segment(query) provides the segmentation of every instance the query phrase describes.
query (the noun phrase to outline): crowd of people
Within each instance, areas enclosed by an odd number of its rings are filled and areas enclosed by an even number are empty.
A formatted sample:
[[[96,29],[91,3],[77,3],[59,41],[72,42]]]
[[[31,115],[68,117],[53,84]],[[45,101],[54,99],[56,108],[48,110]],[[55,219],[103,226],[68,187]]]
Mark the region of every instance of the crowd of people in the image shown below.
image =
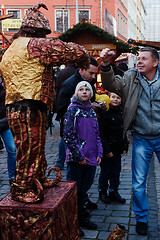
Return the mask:
[[[98,92],[95,86],[98,69],[98,63],[94,58],[90,57],[87,51],[80,45],[46,38],[47,34],[51,32],[48,20],[39,10],[40,6],[47,9],[46,4],[38,3],[27,11],[19,31],[14,35],[12,43],[3,56],[0,66],[3,81],[0,86],[0,120],[7,117],[9,126],[5,129],[0,129],[0,133],[8,153],[8,170],[12,196],[14,200],[27,203],[33,203],[43,200],[43,189],[55,186],[55,179],[47,179],[45,175],[47,164],[45,157],[45,145],[47,110],[52,110],[54,101],[57,115],[56,120],[60,121],[60,132],[59,155],[57,161],[57,165],[60,169],[64,169],[64,162],[67,162],[67,180],[77,181],[79,226],[89,229],[97,229],[97,225],[90,221],[90,215],[87,209],[97,209],[98,205],[90,200],[87,193],[93,182],[97,164],[101,169],[99,179],[99,197],[104,203],[108,204],[113,201],[124,205],[127,200],[119,194],[118,189],[120,183],[121,161],[122,154],[126,154],[128,150],[127,130],[132,129],[133,137],[132,170],[133,198],[133,208],[136,220],[136,232],[141,235],[147,235],[149,209],[146,191],[146,182],[149,165],[154,151],[160,162],[160,109],[159,105],[160,99],[160,89],[159,56],[155,48],[147,47],[141,49],[138,56],[136,69],[129,69],[125,63],[121,63],[118,68],[114,69],[112,63],[115,55],[109,48],[102,50],[100,57],[102,61],[100,69],[103,89],[105,90],[105,100],[99,101],[96,96]],[[66,68],[60,71],[55,84],[53,78],[53,66],[59,66],[66,63]],[[84,234],[80,227],[80,236]],[[56,89],[56,94],[54,97],[54,89]]]

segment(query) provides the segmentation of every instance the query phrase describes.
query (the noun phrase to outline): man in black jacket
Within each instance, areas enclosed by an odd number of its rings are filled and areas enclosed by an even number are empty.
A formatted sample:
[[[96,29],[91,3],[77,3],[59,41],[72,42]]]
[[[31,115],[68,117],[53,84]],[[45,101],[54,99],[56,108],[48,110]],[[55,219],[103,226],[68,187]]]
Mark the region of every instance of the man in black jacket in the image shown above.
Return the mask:
[[[70,100],[74,93],[76,86],[80,81],[84,81],[84,80],[88,81],[91,85],[93,89],[94,94],[95,93],[95,89],[94,85],[96,81],[96,77],[98,69],[98,64],[96,60],[94,58],[90,57],[90,65],[88,69],[83,68],[79,68],[74,75],[73,75],[63,82],[63,84],[59,92],[58,98],[57,101],[57,119],[63,118],[64,115],[70,103]],[[91,99],[92,103],[95,99],[95,96],[93,96],[93,98]]]

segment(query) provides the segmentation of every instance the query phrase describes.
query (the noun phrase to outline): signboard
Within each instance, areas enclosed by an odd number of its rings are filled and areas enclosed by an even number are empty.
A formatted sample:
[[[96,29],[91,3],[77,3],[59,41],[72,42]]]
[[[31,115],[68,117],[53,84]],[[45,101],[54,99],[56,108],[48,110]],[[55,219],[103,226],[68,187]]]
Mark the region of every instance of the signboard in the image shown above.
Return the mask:
[[[22,19],[5,19],[7,20],[3,20],[2,23],[2,28],[17,29],[19,29],[20,28],[22,23]]]
[[[95,44],[84,44],[84,46],[88,51],[90,55],[90,56],[95,57],[99,57],[102,50],[106,48],[108,48],[115,51],[116,54],[116,45],[115,45],[111,43],[97,44],[97,43]]]
[[[117,36],[116,24],[116,20],[115,19],[107,9],[105,7],[105,28],[104,30],[110,34],[115,35],[113,36]]]

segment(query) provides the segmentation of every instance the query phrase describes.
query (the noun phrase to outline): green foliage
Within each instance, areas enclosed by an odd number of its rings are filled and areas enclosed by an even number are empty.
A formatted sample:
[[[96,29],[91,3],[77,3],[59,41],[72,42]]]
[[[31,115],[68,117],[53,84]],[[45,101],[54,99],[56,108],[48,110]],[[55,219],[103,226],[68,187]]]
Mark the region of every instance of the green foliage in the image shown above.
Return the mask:
[[[102,38],[107,40],[108,42],[112,42],[114,44],[119,48],[125,50],[126,52],[130,52],[134,54],[137,54],[139,48],[134,46],[134,47],[121,41],[117,38],[114,36],[113,36],[102,29],[98,27],[97,26],[84,21],[84,22],[74,25],[74,27],[69,29],[65,32],[59,36],[59,40],[60,39],[63,41],[67,41],[68,37],[72,34],[76,33],[76,32],[80,33],[82,31],[86,30],[92,32],[93,32],[98,36]]]

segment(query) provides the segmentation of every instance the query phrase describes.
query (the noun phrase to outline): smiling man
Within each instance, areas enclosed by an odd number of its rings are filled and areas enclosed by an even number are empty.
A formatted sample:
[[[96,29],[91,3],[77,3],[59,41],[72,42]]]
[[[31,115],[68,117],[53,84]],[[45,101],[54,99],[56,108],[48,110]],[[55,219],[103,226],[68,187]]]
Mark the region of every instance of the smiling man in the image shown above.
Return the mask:
[[[133,208],[137,222],[136,225],[136,232],[141,235],[147,235],[148,224],[147,226],[149,209],[146,191],[146,183],[148,170],[154,151],[160,163],[160,75],[158,67],[159,59],[158,53],[154,48],[146,47],[140,50],[137,60],[137,69],[128,70],[123,77],[118,76],[114,76],[113,70],[110,64],[110,60],[114,57],[110,49],[104,49],[101,53],[102,63],[101,68],[101,72],[103,87],[108,90],[116,93],[121,96],[124,109],[124,129],[125,133],[129,129],[133,129],[133,139],[132,162],[132,173],[133,195]]]

